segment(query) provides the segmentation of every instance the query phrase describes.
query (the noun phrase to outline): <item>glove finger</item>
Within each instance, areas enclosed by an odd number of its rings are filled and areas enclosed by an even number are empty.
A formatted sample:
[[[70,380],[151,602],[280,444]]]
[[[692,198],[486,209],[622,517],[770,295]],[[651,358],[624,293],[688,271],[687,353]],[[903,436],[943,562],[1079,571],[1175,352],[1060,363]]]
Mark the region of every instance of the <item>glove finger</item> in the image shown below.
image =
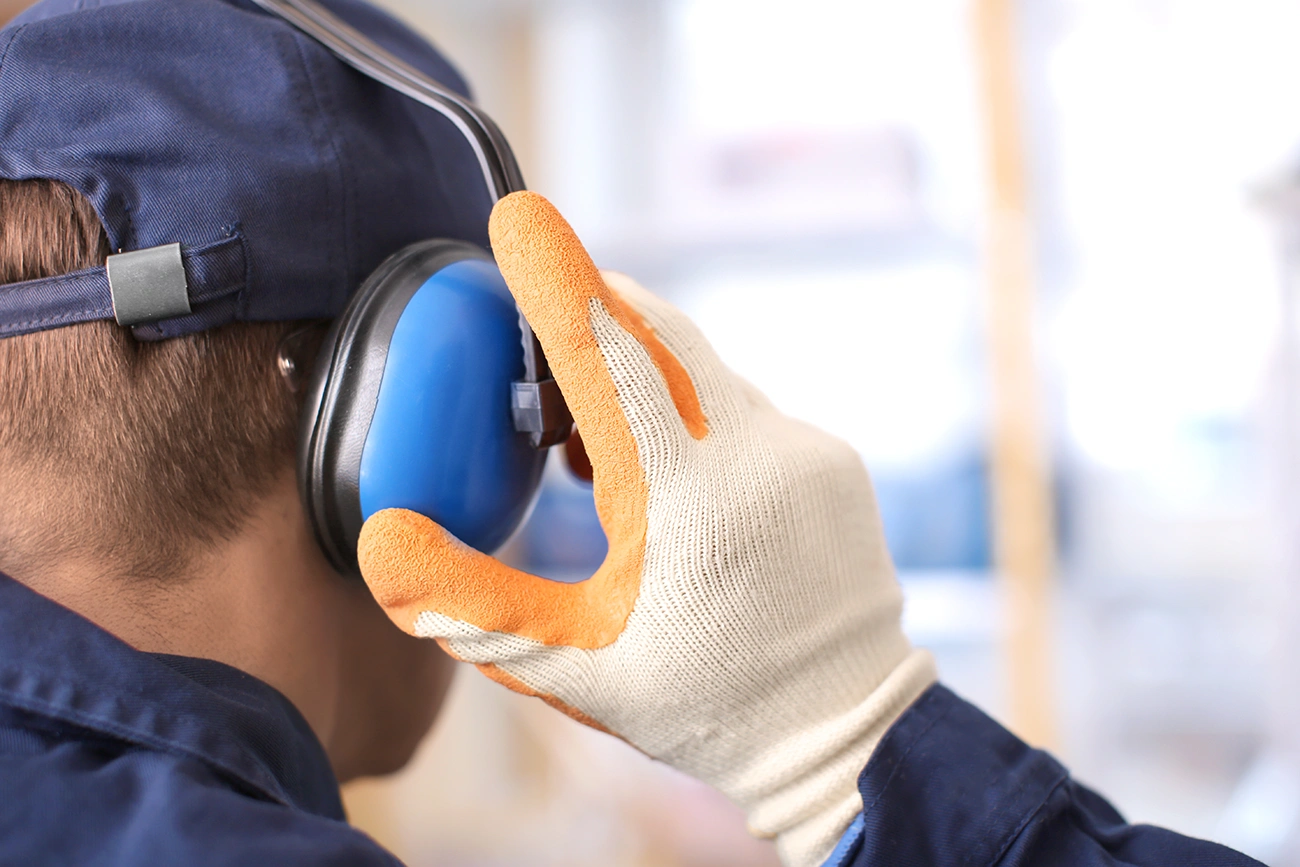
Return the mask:
[[[611,363],[621,366],[634,378],[663,379],[670,401],[666,406],[655,402],[633,408],[636,412],[676,417],[696,439],[704,437],[709,427],[690,376],[637,310],[610,291],[571,227],[546,199],[531,192],[518,192],[501,199],[494,208],[489,227],[494,255],[509,287],[545,350],[552,370],[579,427],[597,475],[623,464],[637,449],[608,368]],[[601,308],[644,349],[644,353],[620,353],[618,358],[607,358],[593,331],[592,318]]]
[[[358,545],[358,559],[362,574],[378,602],[397,625],[410,634],[436,637],[438,633],[420,629],[421,615],[442,615],[488,632],[507,633],[533,639],[543,644],[593,648],[610,645],[621,633],[639,592],[641,556],[644,545],[644,507],[640,534],[633,533],[617,555],[611,540],[611,555],[591,579],[573,585],[552,581],[520,571],[465,545],[432,520],[406,509],[387,509],[376,513],[364,523]]]

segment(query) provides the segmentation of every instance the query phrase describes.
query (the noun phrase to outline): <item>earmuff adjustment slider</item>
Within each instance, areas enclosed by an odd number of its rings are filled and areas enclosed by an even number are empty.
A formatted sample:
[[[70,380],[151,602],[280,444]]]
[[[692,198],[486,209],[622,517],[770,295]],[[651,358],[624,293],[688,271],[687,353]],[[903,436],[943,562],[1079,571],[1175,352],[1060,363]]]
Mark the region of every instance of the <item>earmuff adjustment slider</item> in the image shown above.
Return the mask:
[[[512,413],[516,431],[530,433],[532,445],[539,449],[559,444],[568,438],[572,429],[572,416],[554,379],[549,377],[539,382],[520,381],[512,383]]]

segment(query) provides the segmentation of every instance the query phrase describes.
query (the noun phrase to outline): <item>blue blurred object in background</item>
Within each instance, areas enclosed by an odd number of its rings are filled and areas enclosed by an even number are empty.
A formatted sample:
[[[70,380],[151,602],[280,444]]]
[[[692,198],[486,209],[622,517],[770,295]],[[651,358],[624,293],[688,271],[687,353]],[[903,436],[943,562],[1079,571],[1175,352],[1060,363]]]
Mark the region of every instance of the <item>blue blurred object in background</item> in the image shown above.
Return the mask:
[[[876,473],[873,477],[879,506],[891,555],[899,571],[986,571],[991,568],[989,537],[989,496],[987,466],[982,454],[968,453],[955,459],[906,474],[897,471]]]

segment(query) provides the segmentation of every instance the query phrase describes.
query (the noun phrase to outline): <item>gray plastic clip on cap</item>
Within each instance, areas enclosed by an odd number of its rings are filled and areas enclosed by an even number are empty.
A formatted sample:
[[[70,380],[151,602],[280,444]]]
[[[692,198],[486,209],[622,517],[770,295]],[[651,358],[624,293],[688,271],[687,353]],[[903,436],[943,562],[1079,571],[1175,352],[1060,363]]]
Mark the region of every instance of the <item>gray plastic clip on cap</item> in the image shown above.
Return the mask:
[[[120,326],[131,326],[184,315],[191,313],[180,244],[175,243],[107,256],[106,267],[115,319]]]

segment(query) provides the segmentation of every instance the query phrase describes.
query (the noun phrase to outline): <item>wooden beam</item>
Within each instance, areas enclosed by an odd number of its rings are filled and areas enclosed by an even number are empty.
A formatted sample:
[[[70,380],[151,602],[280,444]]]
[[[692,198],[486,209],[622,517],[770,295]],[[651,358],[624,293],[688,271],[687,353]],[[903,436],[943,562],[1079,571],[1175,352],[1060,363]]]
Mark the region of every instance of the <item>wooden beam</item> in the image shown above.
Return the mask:
[[[1015,0],[974,0],[974,24],[981,104],[985,127],[987,206],[984,256],[991,383],[991,484],[995,563],[1002,586],[1009,722],[1016,733],[1038,747],[1057,745],[1053,667],[1054,529],[1050,472],[1039,401],[1040,377],[1034,345],[1035,307],[1033,236],[1017,62]]]

